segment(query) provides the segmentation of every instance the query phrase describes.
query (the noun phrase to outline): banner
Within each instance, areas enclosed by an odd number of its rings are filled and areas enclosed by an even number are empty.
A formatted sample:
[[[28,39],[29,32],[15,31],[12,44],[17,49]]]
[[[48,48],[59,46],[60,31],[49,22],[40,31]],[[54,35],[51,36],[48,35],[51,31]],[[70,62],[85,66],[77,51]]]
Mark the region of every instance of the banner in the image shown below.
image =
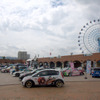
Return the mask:
[[[91,69],[91,61],[87,61],[86,70],[87,73],[90,73]]]
[[[93,61],[93,68],[96,67],[96,61]]]
[[[74,68],[74,64],[75,63],[71,62],[69,63],[72,70],[73,72]]]

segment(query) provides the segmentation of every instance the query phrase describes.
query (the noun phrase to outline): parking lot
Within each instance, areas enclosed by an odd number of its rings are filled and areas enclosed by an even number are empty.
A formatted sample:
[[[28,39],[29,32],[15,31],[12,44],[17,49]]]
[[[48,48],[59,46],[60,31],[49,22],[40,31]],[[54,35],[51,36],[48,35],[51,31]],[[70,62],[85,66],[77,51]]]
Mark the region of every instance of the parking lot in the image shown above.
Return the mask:
[[[87,75],[87,79],[85,79],[85,75],[83,76],[77,76],[69,77],[65,77],[65,83],[64,87],[60,88],[53,87],[49,86],[43,87],[24,88],[21,84],[21,83],[17,77],[14,77],[8,73],[0,73],[0,100],[99,100],[100,98],[100,78],[93,78],[89,75]]]
[[[17,77],[14,77],[8,73],[0,73],[0,83],[1,87],[3,85],[16,85],[21,83]]]
[[[8,73],[0,73],[0,85],[17,85],[22,83],[20,82],[18,77],[14,77]],[[92,78],[92,76],[88,74],[87,75],[79,76],[77,76],[65,77],[65,82],[75,82],[88,81],[100,81],[100,78]],[[87,77],[87,79],[84,78]]]

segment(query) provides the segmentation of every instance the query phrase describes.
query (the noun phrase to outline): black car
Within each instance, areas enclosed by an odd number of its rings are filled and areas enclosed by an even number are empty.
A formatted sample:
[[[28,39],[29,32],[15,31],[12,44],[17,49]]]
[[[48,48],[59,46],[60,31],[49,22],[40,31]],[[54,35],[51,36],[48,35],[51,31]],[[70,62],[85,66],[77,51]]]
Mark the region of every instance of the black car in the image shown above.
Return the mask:
[[[25,77],[33,74],[41,70],[43,70],[43,68],[39,69],[34,69],[33,71],[25,73],[20,74],[19,79],[21,80]]]

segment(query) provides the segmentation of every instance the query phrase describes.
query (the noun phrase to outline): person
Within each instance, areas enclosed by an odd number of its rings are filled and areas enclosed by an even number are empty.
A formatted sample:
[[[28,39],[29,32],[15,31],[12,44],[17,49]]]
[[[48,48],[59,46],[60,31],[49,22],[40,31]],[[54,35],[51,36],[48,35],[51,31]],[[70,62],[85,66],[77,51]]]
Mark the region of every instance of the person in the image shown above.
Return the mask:
[[[34,68],[37,69],[37,65],[35,63]]]
[[[83,68],[86,73],[86,66],[85,64]]]
[[[19,69],[18,65],[16,65],[15,70],[18,71],[19,71]]]

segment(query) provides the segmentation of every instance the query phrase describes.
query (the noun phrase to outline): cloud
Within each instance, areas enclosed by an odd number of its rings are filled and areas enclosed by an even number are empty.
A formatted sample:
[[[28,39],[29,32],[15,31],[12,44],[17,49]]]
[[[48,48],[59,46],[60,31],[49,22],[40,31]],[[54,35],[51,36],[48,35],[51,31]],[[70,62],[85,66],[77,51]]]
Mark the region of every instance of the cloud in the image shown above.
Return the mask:
[[[89,21],[94,19],[98,19],[100,15],[99,8],[100,10],[99,4],[99,0],[92,1],[94,0],[20,0],[22,1],[14,0],[3,0],[1,1],[0,2],[0,35],[1,39],[0,40],[1,45],[0,46],[1,50],[0,51],[0,55],[7,56],[17,56],[18,51],[23,50],[27,51],[31,56],[32,57],[39,54],[41,58],[42,56],[46,57],[49,56],[50,52],[52,51],[52,56],[65,55],[67,55],[73,52],[73,54],[77,54],[81,53],[78,46],[78,40],[77,38],[81,28]]]
[[[85,17],[89,19],[87,20],[92,20],[100,18],[99,16],[100,14],[99,10],[100,8],[99,3],[100,5],[100,0],[94,0],[96,1],[92,0],[77,0],[77,3],[81,6]]]
[[[52,7],[56,7],[64,5],[62,1],[63,0],[51,0],[51,3]]]

